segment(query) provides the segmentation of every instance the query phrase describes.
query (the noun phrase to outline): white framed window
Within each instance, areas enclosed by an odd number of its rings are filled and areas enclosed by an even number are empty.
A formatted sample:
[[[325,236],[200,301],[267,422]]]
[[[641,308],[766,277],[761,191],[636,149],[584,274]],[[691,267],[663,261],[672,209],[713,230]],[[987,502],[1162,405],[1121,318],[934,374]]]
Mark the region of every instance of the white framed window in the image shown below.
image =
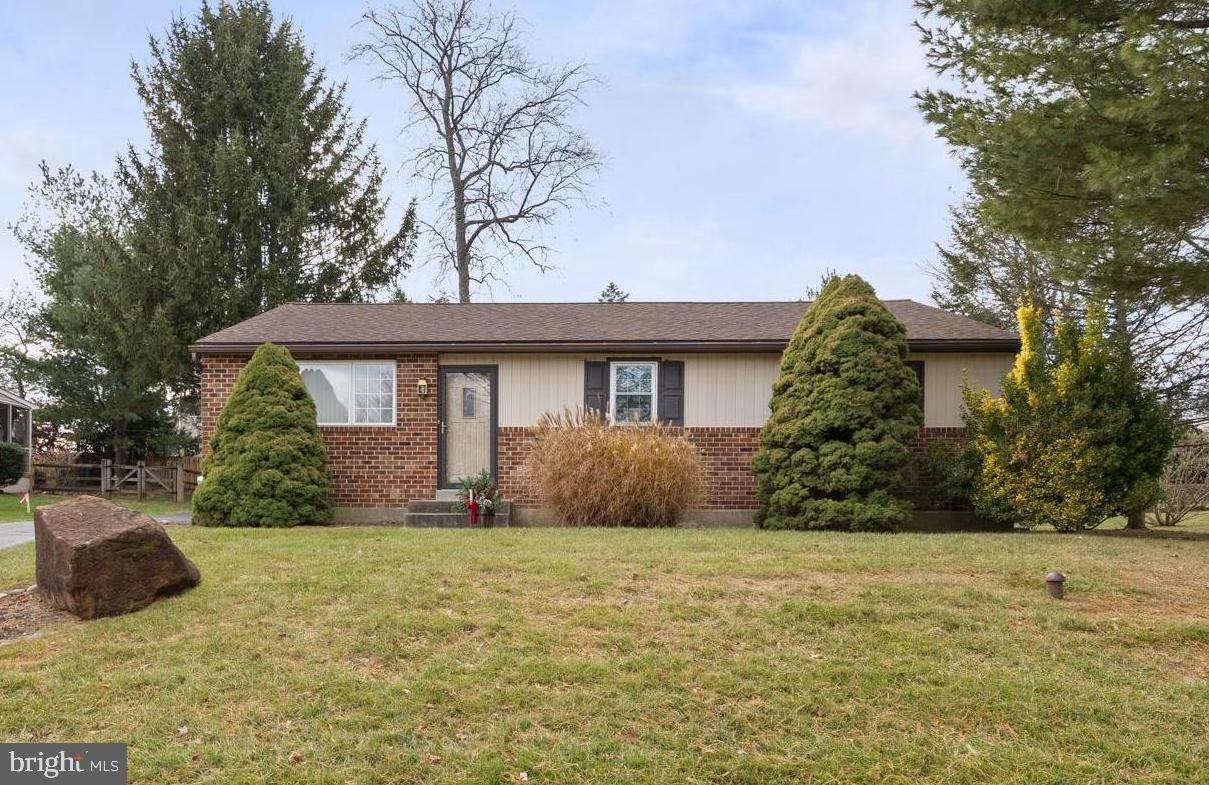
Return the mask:
[[[618,424],[651,424],[658,417],[657,402],[658,363],[653,361],[612,361],[610,365],[610,398],[613,423]]]
[[[302,379],[316,406],[318,424],[323,425],[358,425],[389,426],[394,424],[396,419],[395,380],[395,364],[391,362],[361,362],[315,361],[299,363]]]

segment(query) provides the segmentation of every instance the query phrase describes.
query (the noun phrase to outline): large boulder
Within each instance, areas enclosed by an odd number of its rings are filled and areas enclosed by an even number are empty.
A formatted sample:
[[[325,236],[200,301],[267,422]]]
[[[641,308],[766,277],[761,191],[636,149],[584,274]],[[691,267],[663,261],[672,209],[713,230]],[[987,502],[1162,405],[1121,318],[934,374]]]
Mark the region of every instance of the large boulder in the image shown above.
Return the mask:
[[[38,508],[35,512],[36,574],[38,588],[51,604],[85,619],[124,614],[145,607],[158,597],[193,587],[201,581],[198,569],[173,543],[162,526],[148,516],[91,496],[79,496],[66,501]]]

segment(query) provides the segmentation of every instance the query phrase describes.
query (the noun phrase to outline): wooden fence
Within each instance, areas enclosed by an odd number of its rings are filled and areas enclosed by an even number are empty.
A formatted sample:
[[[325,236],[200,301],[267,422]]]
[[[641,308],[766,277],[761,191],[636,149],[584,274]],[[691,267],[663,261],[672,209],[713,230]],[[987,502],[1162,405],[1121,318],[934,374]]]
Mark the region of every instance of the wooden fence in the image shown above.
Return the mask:
[[[32,468],[33,488],[38,491],[51,493],[66,492],[96,493],[109,499],[113,494],[134,493],[141,502],[150,493],[166,492],[173,495],[177,503],[183,504],[192,494],[198,485],[199,472],[179,460],[163,465],[147,465],[143,462],[131,465],[114,464],[108,459],[95,464],[65,463],[35,463]]]

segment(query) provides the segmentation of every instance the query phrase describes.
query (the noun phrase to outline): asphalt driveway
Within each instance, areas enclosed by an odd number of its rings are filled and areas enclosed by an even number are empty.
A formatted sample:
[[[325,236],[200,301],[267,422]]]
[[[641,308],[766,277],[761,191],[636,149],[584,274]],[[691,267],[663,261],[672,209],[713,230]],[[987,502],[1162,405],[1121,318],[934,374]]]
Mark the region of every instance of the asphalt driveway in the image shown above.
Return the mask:
[[[9,547],[33,540],[34,537],[32,521],[0,524],[0,549]]]
[[[33,521],[24,521],[22,522],[0,524],[0,549],[17,545],[34,539],[33,526]],[[191,521],[191,513],[181,513],[153,516],[157,521],[166,524],[188,525]]]

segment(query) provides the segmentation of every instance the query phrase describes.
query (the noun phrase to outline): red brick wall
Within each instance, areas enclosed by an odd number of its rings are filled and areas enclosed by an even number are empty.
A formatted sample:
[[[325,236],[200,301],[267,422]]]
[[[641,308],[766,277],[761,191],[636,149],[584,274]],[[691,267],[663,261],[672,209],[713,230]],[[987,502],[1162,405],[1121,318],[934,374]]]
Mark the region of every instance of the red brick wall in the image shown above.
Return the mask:
[[[926,465],[922,460],[928,444],[933,441],[943,441],[962,442],[966,440],[966,429],[962,427],[924,427],[908,447],[911,457],[907,470],[907,491],[918,509],[938,509],[943,508],[928,497],[928,489],[934,480],[928,473]]]
[[[684,432],[688,439],[697,446],[701,454],[705,472],[706,498],[702,508],[716,510],[749,510],[758,507],[755,478],[750,469],[751,460],[759,444],[760,428],[748,427],[686,427]]]
[[[685,436],[700,449],[706,475],[706,495],[702,508],[718,510],[747,510],[756,508],[755,480],[750,471],[750,462],[758,443],[760,429],[748,427],[690,427],[682,430]],[[505,497],[522,507],[540,506],[540,501],[522,473],[529,435],[528,429],[520,427],[501,427],[498,434],[498,474],[501,491]]]
[[[436,440],[437,408],[436,384],[437,356],[433,354],[409,354],[392,357],[380,356],[363,359],[394,359],[396,363],[397,418],[394,426],[323,426],[321,431],[328,453],[329,465],[333,478],[333,503],[339,507],[403,507],[412,499],[433,499],[436,488],[437,460]],[[215,355],[202,358],[202,437],[205,450],[217,418],[247,357]],[[430,394],[422,399],[415,393],[418,378],[428,379]]]
[[[208,454],[210,441],[218,415],[230,394],[239,373],[248,360],[247,356],[217,355],[203,355],[201,363],[200,394],[201,422],[201,442],[203,453]]]
[[[502,496],[520,507],[532,507],[540,505],[539,499],[524,477],[522,470],[528,446],[530,429],[522,427],[500,427],[497,432],[497,480]]]
[[[681,431],[700,451],[705,470],[706,496],[701,508],[713,510],[753,510],[758,506],[755,478],[750,469],[751,460],[758,446],[760,427],[687,427]],[[499,428],[498,476],[502,494],[521,507],[540,506],[540,500],[521,472],[528,446],[528,429],[517,427]],[[923,428],[909,447],[912,457],[922,455],[929,441],[940,439],[959,441],[965,440],[965,429],[958,427]],[[909,486],[913,495],[920,497],[930,479],[924,473],[911,476]]]
[[[923,427],[908,449],[914,454],[922,454],[926,448],[926,445],[932,441],[943,440],[958,442],[966,441],[966,429],[962,427]]]

